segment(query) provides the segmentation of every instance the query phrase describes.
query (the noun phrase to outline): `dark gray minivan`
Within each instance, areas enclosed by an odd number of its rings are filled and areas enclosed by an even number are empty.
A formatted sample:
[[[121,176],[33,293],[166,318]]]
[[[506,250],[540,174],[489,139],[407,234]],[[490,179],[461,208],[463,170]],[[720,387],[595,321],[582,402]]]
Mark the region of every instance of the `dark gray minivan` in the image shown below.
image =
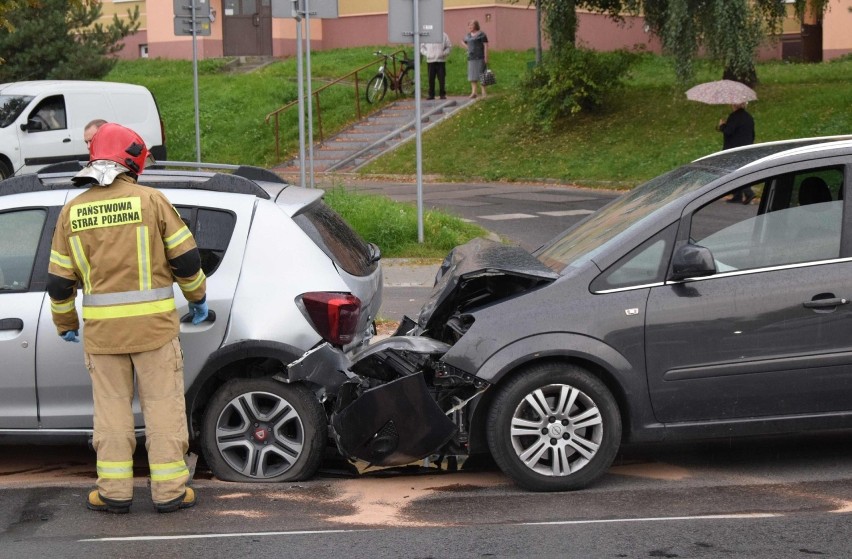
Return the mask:
[[[456,248],[443,263],[430,300],[399,335],[375,344],[349,364],[350,379],[340,387],[331,420],[341,452],[383,466],[430,455],[445,456],[491,453],[502,470],[524,488],[541,491],[577,489],[595,480],[607,470],[622,443],[791,432],[852,426],[852,206],[844,187],[852,180],[852,137],[832,137],[760,144],[716,153],[674,170],[632,190],[532,253],[480,240]],[[746,205],[731,198],[733,191],[748,186],[758,195]]]

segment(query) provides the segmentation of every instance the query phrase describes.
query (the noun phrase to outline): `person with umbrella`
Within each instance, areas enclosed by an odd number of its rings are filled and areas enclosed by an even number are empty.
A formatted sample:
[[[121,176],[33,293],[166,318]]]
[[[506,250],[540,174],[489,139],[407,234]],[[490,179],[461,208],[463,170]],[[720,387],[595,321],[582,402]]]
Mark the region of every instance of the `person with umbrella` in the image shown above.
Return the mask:
[[[726,119],[720,119],[717,128],[723,135],[723,150],[753,144],[755,137],[755,126],[753,116],[746,111],[747,101],[730,105],[732,110]],[[733,197],[727,202],[749,204],[755,195],[749,186],[733,191]]]
[[[755,139],[755,127],[753,118],[746,110],[748,102],[757,99],[756,93],[746,85],[732,80],[718,80],[697,85],[686,92],[687,99],[708,104],[730,104],[732,111],[728,117],[720,120],[716,129],[723,133],[723,150],[753,144]],[[732,198],[727,202],[749,204],[755,196],[754,192],[747,186],[734,192]]]

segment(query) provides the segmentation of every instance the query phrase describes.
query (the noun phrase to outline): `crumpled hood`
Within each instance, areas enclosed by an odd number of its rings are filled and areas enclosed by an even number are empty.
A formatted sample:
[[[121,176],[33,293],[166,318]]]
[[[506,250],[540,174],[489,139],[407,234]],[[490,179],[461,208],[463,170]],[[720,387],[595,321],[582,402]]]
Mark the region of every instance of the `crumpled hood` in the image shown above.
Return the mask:
[[[434,287],[421,309],[417,319],[417,327],[424,331],[443,324],[451,314],[493,302],[539,286],[549,284],[560,276],[523,248],[505,245],[482,238],[477,238],[467,243],[456,247],[445,258],[437,274]]]

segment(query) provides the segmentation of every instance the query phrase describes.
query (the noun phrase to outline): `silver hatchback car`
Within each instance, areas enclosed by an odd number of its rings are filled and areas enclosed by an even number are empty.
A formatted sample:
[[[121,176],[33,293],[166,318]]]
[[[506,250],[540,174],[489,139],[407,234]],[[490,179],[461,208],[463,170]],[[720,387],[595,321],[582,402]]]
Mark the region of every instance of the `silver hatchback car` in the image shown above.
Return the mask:
[[[191,437],[217,478],[234,481],[281,481],[309,478],[319,466],[327,440],[327,419],[322,404],[322,388],[308,381],[291,385],[273,378],[311,347],[327,342],[348,353],[364,347],[374,332],[374,320],[381,303],[382,272],[378,247],[364,242],[322,199],[323,191],[291,186],[272,173],[258,168],[215,166],[223,172],[179,171],[169,169],[150,169],[140,177],[140,183],[162,189],[193,232],[202,256],[202,266],[208,278],[209,320],[198,325],[182,320],[180,336],[185,355],[185,385]],[[80,191],[71,185],[72,172],[45,172],[0,181],[0,440],[7,442],[44,442],[91,437],[93,408],[90,379],[84,365],[81,344],[67,344],[55,333],[45,286],[51,238],[60,208]],[[135,400],[136,423],[140,436],[144,429],[141,411]],[[176,290],[179,311],[188,304]]]

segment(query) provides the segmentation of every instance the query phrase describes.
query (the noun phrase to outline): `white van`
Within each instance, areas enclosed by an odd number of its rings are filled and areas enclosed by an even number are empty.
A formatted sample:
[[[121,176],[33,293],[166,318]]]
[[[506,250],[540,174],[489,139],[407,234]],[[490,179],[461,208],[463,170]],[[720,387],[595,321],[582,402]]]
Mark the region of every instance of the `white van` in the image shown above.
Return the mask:
[[[44,80],[0,84],[0,180],[13,175],[35,172],[47,165],[71,160],[88,161],[88,150],[83,138],[84,127],[95,118],[125,125],[140,134],[157,160],[166,160],[165,134],[157,105],[151,92],[143,86],[121,83],[88,81]]]

